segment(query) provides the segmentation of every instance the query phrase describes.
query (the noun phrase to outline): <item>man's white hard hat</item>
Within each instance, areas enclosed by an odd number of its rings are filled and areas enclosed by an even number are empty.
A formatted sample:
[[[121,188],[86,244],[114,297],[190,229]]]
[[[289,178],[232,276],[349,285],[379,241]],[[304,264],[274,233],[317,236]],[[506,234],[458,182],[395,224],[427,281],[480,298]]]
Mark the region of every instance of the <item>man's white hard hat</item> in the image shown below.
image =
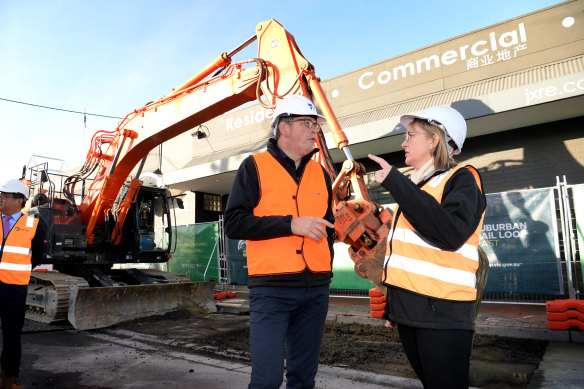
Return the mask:
[[[467,128],[465,119],[457,110],[449,106],[435,106],[426,109],[415,115],[403,115],[400,119],[401,124],[407,129],[408,126],[415,118],[425,120],[432,124],[436,125],[444,131],[445,131],[447,142],[451,139],[455,143],[457,147],[454,151],[454,155],[460,154],[467,132]]]
[[[0,192],[11,193],[19,193],[23,195],[27,200],[29,196],[29,187],[23,182],[14,178],[3,183],[0,187]]]
[[[326,123],[326,119],[318,113],[314,104],[311,100],[304,96],[300,95],[288,95],[278,103],[273,113],[271,125],[275,136],[280,117],[293,115],[298,116],[315,116],[318,123],[322,124]]]

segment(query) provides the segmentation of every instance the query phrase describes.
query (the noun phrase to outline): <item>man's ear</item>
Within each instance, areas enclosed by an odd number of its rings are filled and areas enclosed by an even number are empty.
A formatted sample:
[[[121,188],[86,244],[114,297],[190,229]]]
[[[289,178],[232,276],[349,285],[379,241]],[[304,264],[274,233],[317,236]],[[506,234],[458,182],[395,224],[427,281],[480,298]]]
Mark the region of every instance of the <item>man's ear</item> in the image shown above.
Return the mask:
[[[287,124],[284,120],[280,120],[280,121],[278,124],[279,131],[281,136],[287,137],[288,134],[287,131],[289,127],[288,122]]]

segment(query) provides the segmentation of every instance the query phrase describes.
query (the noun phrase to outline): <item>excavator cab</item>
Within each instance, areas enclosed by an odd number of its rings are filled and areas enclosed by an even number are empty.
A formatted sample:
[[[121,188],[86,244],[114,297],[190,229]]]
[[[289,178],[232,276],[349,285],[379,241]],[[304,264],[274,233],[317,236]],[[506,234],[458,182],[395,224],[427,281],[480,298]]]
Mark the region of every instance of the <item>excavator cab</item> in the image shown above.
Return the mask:
[[[128,238],[121,241],[115,250],[116,256],[113,263],[160,263],[167,262],[171,255],[175,239],[172,206],[168,191],[160,188],[142,186],[138,192],[136,200],[132,205],[122,229],[122,235]],[[104,236],[109,236],[107,231]]]

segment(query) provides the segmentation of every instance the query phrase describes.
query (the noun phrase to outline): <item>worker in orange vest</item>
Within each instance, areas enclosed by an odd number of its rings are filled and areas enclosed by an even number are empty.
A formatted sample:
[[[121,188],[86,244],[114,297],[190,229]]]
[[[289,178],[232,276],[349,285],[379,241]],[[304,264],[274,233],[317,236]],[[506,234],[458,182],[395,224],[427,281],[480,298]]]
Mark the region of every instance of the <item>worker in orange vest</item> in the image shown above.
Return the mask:
[[[405,152],[405,164],[415,168],[409,179],[381,158],[369,155],[382,168],[374,173],[376,181],[389,191],[397,203],[389,236],[382,281],[387,287],[388,302],[386,306],[388,326],[397,326],[404,350],[413,368],[426,389],[443,388],[453,389],[468,388],[470,359],[474,328],[475,302],[477,298],[476,273],[479,265],[478,244],[486,207],[486,199],[481,178],[477,170],[469,165],[460,167],[452,157],[460,153],[467,131],[465,119],[459,112],[448,106],[434,106],[414,115],[403,115],[400,120],[406,131],[402,147]]]
[[[2,219],[1,235],[2,241],[0,252],[0,316],[2,328],[3,346],[0,362],[2,367],[0,389],[16,389],[21,388],[18,383],[21,355],[21,333],[24,322],[26,306],[27,286],[29,282],[32,268],[41,262],[44,242],[44,229],[39,227],[39,220],[22,212],[29,194],[29,187],[20,180],[9,180],[0,185],[0,212]]]
[[[249,389],[264,388],[279,389],[283,379],[284,356],[286,360],[287,388],[314,388],[318,364],[321,338],[328,309],[329,293],[332,271],[334,232],[332,202],[331,178],[320,164],[310,158],[319,150],[314,147],[320,124],[325,121],[308,98],[296,94],[285,97],[277,106],[271,119],[275,138],[270,139],[266,151],[252,155],[243,161],[237,173],[229,197],[225,214],[226,235],[232,239],[246,239],[249,296],[250,302],[250,343],[252,370]]]

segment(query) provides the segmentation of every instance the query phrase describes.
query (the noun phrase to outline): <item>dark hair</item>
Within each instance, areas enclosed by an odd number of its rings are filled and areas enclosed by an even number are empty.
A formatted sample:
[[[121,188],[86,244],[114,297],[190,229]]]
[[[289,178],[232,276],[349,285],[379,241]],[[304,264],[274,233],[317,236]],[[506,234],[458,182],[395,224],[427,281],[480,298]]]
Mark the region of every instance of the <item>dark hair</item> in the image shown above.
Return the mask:
[[[14,198],[21,199],[22,199],[21,209],[25,207],[27,200],[27,199],[23,194],[19,193],[14,193]]]

